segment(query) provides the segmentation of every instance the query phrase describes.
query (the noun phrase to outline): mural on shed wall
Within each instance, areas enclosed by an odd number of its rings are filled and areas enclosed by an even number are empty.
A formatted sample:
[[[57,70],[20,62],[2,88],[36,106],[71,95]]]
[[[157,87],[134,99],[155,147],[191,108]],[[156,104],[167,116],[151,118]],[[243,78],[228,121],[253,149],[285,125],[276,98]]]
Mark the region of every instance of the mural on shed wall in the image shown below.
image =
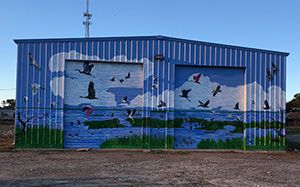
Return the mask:
[[[70,52],[62,52],[52,55],[48,63],[43,63],[32,53],[27,54],[28,69],[23,74],[34,74],[40,80],[32,80],[27,87],[25,85],[26,94],[22,98],[21,105],[16,112],[16,143],[17,147],[55,147],[76,148],[80,147],[103,148],[203,148],[248,149],[282,149],[284,145],[284,105],[273,106],[269,104],[272,95],[275,91],[284,97],[285,93],[273,81],[277,74],[277,67],[272,64],[266,72],[266,83],[248,82],[244,86],[244,68],[217,68],[176,66],[175,73],[174,90],[161,87],[162,78],[153,76],[157,65],[145,58],[139,59],[129,59],[125,56],[115,56],[109,59],[101,59],[96,56],[89,56],[71,50]],[[136,62],[140,64],[112,63],[102,63],[97,61]],[[43,78],[42,74],[43,70],[51,71],[51,76]],[[50,97],[45,94],[47,86],[50,82]],[[78,59],[79,61],[68,61],[64,63],[66,59]],[[245,100],[245,94],[253,98]],[[255,98],[255,95],[261,95],[265,98]],[[21,108],[33,107],[31,110]],[[44,85],[37,82],[44,82]],[[254,88],[257,92],[253,92]]]

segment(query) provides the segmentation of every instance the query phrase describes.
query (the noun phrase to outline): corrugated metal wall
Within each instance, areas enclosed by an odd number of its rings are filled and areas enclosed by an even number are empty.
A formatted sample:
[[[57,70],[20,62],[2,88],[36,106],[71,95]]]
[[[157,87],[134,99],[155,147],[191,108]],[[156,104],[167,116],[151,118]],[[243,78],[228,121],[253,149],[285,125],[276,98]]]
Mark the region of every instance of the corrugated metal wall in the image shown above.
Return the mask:
[[[18,147],[63,147],[64,91],[64,78],[65,59],[72,60],[95,60],[134,63],[143,63],[145,75],[144,86],[144,109],[143,116],[150,117],[153,110],[169,111],[171,117],[174,109],[175,71],[175,65],[184,65],[218,67],[232,67],[245,68],[245,91],[243,109],[245,123],[250,123],[250,127],[244,131],[244,150],[253,147],[257,149],[269,145],[267,141],[271,142],[271,138],[267,139],[260,139],[256,137],[269,132],[260,127],[272,121],[285,123],[285,113],[286,67],[286,53],[275,52],[207,43],[163,37],[122,37],[120,38],[109,38],[46,40],[21,40],[15,41],[18,45],[17,84],[17,112],[19,116],[16,120],[17,127],[16,142]],[[161,54],[165,57],[165,61],[158,61],[153,58],[157,54]],[[274,147],[283,145],[285,141],[272,141]],[[272,67],[276,68],[274,75],[269,80],[267,72],[273,71]],[[166,107],[157,107],[161,100],[166,101]],[[269,110],[264,110],[266,100],[270,106]],[[22,136],[22,129],[26,126],[24,132],[26,136]],[[46,129],[56,129],[53,132]],[[274,133],[272,137],[279,136]],[[278,123],[277,129],[281,128]]]

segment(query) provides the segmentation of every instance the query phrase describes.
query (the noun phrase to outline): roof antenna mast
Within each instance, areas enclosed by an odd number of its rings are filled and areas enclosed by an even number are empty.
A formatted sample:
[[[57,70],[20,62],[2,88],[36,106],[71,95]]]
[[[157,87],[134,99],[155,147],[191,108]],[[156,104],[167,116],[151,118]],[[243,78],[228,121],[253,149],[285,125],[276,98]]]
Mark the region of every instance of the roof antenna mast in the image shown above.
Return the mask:
[[[85,37],[88,38],[89,38],[90,34],[89,33],[89,27],[92,23],[90,20],[92,16],[92,15],[89,11],[89,0],[85,0],[86,5],[86,9],[83,15],[84,17],[83,25],[85,26]]]

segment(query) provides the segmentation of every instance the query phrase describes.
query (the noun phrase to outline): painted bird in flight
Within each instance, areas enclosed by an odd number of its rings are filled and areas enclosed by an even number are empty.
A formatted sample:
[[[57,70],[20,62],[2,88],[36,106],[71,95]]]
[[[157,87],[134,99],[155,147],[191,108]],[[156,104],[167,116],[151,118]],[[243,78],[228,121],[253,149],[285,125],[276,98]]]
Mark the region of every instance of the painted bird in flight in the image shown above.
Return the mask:
[[[89,85],[88,86],[88,96],[80,96],[80,98],[94,99],[98,99],[96,96],[96,92],[94,86],[94,82],[90,81]]]
[[[272,66],[273,75],[275,75],[277,72],[278,71],[277,68],[276,64],[273,63]]]
[[[234,109],[237,110],[239,110],[239,103],[238,101],[235,105]]]
[[[34,66],[36,69],[40,70],[41,66],[40,68],[40,63],[39,65],[33,57],[32,53],[29,52],[28,56],[29,58],[30,65]]]
[[[200,84],[201,73],[200,72],[197,76],[195,75],[194,74],[193,79],[194,83]]]
[[[82,107],[81,111],[84,111],[86,115],[86,117],[90,117],[90,116],[94,110],[94,109],[91,105],[87,105],[83,107]]]
[[[158,107],[165,107],[166,105],[166,103],[162,100],[160,100],[160,105],[159,103]]]
[[[130,75],[131,75],[129,71],[126,77],[125,75],[125,79],[127,79],[131,78]]]
[[[268,69],[267,72],[267,76],[269,81],[270,81],[274,78],[273,77],[272,73],[270,69]]]
[[[186,98],[190,103],[190,99],[188,98],[188,94],[191,90],[192,89],[184,90],[186,89],[182,90],[181,89],[181,93],[180,97]]]
[[[221,87],[219,84],[212,92],[214,97],[215,96],[217,95],[217,93],[222,92]]]
[[[90,64],[90,63],[86,61],[86,62],[83,63],[83,70],[77,69],[76,70],[80,73],[87,75],[89,75],[94,77],[91,73],[92,69],[94,66],[94,64]]]
[[[126,96],[122,98],[121,103],[128,103],[128,97]]]
[[[210,102],[210,100],[207,100],[204,104],[203,102],[199,100],[198,103],[199,101],[199,107],[209,108],[208,107],[208,106]]]
[[[270,108],[269,104],[267,100],[265,100],[264,103],[264,108],[265,110],[269,110]]]
[[[136,109],[130,110],[131,109],[127,109],[127,117],[130,119],[134,120],[134,116],[136,112]]]
[[[35,84],[31,84],[32,92],[33,95],[36,95],[37,94],[39,90],[44,90],[43,86],[42,88],[40,84],[34,83]]]

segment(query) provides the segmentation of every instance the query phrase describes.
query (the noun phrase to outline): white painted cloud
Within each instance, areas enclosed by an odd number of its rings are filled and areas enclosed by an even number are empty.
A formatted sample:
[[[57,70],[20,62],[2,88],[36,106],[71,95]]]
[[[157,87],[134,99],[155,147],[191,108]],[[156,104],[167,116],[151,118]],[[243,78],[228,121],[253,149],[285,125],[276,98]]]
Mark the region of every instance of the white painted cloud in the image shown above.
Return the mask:
[[[55,96],[59,96],[63,98],[64,98],[64,77],[54,77],[50,82],[50,88],[52,92]]]

